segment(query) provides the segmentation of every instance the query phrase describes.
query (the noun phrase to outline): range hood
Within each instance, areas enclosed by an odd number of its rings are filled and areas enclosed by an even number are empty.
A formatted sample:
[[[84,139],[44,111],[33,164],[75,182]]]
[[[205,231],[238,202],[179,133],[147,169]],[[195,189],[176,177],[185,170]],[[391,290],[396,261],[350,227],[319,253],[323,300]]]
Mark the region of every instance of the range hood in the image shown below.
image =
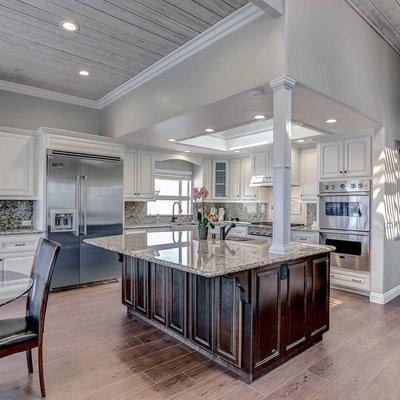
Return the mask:
[[[262,175],[257,175],[259,176],[252,176],[250,182],[250,187],[269,187],[273,186],[273,182],[272,179],[266,176]]]

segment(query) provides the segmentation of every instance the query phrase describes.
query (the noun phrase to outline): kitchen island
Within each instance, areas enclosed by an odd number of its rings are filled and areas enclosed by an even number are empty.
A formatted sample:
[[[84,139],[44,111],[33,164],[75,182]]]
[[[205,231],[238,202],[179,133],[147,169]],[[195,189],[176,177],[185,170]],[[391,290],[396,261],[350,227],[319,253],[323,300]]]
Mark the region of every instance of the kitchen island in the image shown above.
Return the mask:
[[[247,381],[251,381],[321,340],[323,333],[329,329],[329,253],[334,250],[332,246],[296,244],[295,252],[284,255],[268,254],[270,244],[263,240],[250,240],[246,238],[233,238],[222,241],[218,240],[198,241],[196,226],[181,226],[169,230],[139,230],[129,234],[84,240],[88,243],[116,252],[123,263],[122,300],[129,314],[144,319],[218,362],[234,371]]]

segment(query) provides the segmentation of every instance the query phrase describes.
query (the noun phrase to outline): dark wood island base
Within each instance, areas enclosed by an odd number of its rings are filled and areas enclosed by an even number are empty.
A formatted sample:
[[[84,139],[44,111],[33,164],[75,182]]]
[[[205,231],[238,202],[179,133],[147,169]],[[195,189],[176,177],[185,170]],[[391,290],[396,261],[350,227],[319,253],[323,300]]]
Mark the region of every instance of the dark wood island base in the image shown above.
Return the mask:
[[[128,307],[128,314],[145,320],[235,372],[248,382],[273,369],[322,339],[322,334],[329,330],[329,252],[284,263],[266,266],[217,277],[206,277],[124,255],[123,260],[122,303]]]

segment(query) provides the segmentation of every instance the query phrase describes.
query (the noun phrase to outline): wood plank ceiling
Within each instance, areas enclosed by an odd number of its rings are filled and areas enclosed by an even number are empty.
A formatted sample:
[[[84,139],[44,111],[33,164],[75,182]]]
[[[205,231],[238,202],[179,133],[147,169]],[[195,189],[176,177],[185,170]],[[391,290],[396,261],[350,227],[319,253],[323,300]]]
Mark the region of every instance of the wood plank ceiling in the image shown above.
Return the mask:
[[[0,79],[18,83],[93,100],[100,98],[210,27],[247,3],[249,0],[0,0]],[[78,32],[67,32],[60,25],[63,20],[72,20],[80,26]],[[85,78],[78,75],[80,69],[90,70],[90,76]]]
[[[374,29],[398,52],[400,53],[400,0],[346,0],[367,22]]]

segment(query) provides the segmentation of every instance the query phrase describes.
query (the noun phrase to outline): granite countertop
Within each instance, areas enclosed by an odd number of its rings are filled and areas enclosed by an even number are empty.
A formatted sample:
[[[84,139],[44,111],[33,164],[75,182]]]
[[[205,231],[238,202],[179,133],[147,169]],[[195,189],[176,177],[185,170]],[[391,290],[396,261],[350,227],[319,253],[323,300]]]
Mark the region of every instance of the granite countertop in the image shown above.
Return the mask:
[[[270,254],[268,252],[270,245],[267,240],[262,239],[256,240],[239,240],[232,238],[224,241],[216,240],[198,241],[197,227],[182,226],[166,231],[154,229],[150,231],[139,231],[121,235],[83,240],[87,243],[126,255],[207,277],[214,277],[289,261],[304,257],[330,252],[335,250],[333,246],[304,244],[296,243],[294,252],[286,255]]]
[[[0,230],[0,236],[11,235],[34,234],[40,234],[45,232],[43,230],[31,229],[10,229],[8,230]]]

